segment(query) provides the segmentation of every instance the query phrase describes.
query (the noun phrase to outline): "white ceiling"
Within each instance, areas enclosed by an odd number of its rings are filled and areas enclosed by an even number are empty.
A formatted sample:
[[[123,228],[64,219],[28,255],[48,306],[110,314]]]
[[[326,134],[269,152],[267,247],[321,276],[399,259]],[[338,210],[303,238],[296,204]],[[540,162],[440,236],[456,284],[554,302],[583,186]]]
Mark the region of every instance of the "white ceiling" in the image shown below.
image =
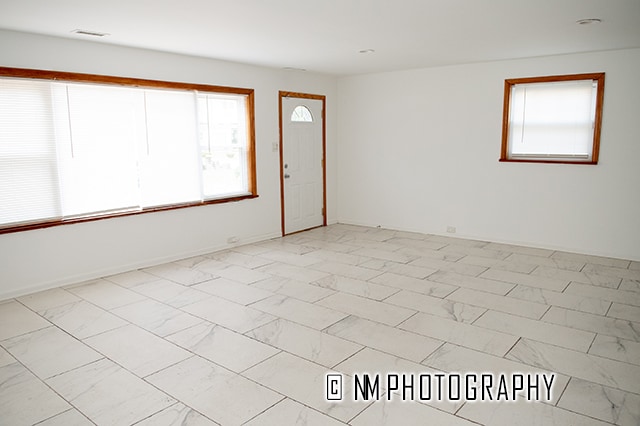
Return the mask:
[[[640,47],[640,0],[160,0],[0,0],[0,28],[166,51],[280,68],[290,67],[331,74],[344,75],[436,66],[452,64],[635,47]],[[110,33],[107,37],[99,39],[71,33],[76,29]],[[574,22],[584,18],[601,18],[602,24],[579,25]],[[360,54],[363,49],[375,49],[375,53]]]

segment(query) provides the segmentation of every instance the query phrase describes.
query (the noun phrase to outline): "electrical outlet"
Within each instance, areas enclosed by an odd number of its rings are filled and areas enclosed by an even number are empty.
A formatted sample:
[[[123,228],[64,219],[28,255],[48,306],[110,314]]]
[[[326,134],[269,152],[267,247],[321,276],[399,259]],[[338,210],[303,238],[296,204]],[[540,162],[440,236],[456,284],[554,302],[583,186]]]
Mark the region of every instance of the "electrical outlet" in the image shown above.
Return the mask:
[[[452,226],[447,226],[446,231],[448,233],[456,233],[456,227]]]

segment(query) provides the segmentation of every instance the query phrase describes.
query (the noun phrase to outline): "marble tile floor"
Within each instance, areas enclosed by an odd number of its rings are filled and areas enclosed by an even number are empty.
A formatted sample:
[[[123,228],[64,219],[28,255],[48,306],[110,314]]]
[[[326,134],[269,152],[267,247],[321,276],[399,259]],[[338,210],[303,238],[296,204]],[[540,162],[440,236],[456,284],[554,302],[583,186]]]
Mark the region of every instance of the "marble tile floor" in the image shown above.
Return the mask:
[[[640,262],[502,244],[347,225],[333,225],[289,236],[32,294],[0,302],[0,424],[7,425],[427,425],[640,425]],[[383,384],[379,401],[326,401],[325,374],[342,373],[348,394],[357,373],[555,373],[552,397],[544,402],[432,401],[402,402],[397,391],[390,402],[386,397],[388,384]]]

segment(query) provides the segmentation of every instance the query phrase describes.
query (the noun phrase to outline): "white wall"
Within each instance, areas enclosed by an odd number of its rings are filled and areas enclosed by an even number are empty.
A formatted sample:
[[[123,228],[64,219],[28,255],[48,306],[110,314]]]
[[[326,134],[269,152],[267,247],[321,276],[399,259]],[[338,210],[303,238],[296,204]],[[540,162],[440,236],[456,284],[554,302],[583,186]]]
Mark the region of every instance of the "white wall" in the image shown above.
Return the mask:
[[[272,144],[278,141],[278,91],[283,90],[327,95],[327,216],[330,223],[336,220],[335,138],[336,79],[329,76],[256,67],[200,58],[72,40],[5,31],[0,31],[0,66],[43,69],[251,88],[255,89],[257,180],[259,198],[232,203],[133,216],[24,232],[0,235],[0,300],[38,290],[80,281],[224,248],[229,237],[238,237],[240,244],[280,236],[279,157]]]
[[[338,221],[347,223],[372,225],[444,235],[448,225],[457,227],[457,236],[501,242],[519,243],[541,247],[640,260],[640,49],[462,65],[340,78],[338,82],[339,104],[338,127]],[[595,166],[546,164],[499,163],[504,78],[595,72],[606,72],[604,110],[599,164]]]

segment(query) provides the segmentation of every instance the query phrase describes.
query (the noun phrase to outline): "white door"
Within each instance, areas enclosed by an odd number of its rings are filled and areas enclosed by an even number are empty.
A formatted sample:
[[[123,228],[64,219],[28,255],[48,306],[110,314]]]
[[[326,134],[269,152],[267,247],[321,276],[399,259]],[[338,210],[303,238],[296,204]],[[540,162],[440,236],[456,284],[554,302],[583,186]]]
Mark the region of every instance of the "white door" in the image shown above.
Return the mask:
[[[323,225],[324,221],[323,134],[322,115],[323,100],[291,97],[282,97],[282,163],[284,220],[283,221],[284,235]]]

